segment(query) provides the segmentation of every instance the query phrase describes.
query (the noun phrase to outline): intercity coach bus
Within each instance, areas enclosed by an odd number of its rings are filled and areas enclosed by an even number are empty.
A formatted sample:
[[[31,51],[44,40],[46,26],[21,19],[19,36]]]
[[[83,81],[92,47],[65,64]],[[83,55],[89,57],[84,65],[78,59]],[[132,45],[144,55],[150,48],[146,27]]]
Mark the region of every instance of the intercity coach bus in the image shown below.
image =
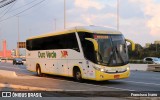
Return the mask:
[[[110,80],[128,78],[130,74],[130,69],[128,64],[129,62],[128,52],[127,45],[127,41],[131,43],[132,44],[132,48],[134,51],[135,46],[133,42],[129,39],[125,39],[122,33],[116,30],[104,27],[96,26],[78,26],[80,27],[76,27],[57,32],[42,35],[38,36],[32,37],[26,40],[26,57],[27,69],[30,71],[37,72],[37,76],[42,76],[44,74],[50,74],[63,76],[72,77],[76,79],[77,81],[81,81],[82,79],[86,79],[98,81]]]

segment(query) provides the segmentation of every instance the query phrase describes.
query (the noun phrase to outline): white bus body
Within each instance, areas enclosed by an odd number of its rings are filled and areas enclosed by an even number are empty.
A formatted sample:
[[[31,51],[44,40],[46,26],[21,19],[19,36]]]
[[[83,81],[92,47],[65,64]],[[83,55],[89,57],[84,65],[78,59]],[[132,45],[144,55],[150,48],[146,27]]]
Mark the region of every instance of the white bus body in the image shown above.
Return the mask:
[[[115,42],[117,38],[118,39],[122,39],[120,35],[123,35],[118,31],[107,28],[95,26],[89,26],[87,27],[76,27],[62,31],[38,36],[27,39],[26,44],[26,57],[27,69],[31,71],[36,72],[40,75],[43,73],[48,74],[58,75],[70,77],[74,77],[78,80],[85,79],[100,81],[105,80],[109,80],[125,78],[129,77],[130,73],[129,67],[127,62],[128,60],[127,56],[128,56],[126,47],[122,49],[122,45],[118,46],[120,51],[116,54],[116,50],[112,48],[113,50],[114,51],[110,52],[110,57],[106,55],[105,57],[103,54],[103,49],[102,51],[103,44],[100,43],[104,41],[102,40],[109,39],[105,41],[112,40],[113,40],[112,35],[116,35]],[[96,51],[93,49],[96,48],[94,44],[95,41],[88,41],[86,38],[81,41],[80,34],[86,34],[86,37],[94,35],[93,38],[95,39],[89,39],[92,40],[97,40],[98,48],[102,48],[102,49],[97,52],[101,52],[101,60],[103,59],[104,61],[97,61],[98,57]],[[115,63],[115,61],[118,62],[118,59],[117,61],[114,58],[120,56],[124,54],[125,56],[123,57],[119,57],[123,60],[123,64]],[[103,63],[111,60],[114,63]],[[126,54],[122,53],[124,49],[126,53]],[[108,45],[114,45],[112,42]],[[126,42],[125,44],[122,44],[125,46]],[[125,63],[125,59],[127,59],[126,61]],[[62,43],[58,42],[61,41]],[[115,54],[111,54],[114,53],[115,52]],[[121,62],[120,59],[119,62]],[[115,46],[110,46],[113,47]],[[107,60],[104,59],[109,59]]]

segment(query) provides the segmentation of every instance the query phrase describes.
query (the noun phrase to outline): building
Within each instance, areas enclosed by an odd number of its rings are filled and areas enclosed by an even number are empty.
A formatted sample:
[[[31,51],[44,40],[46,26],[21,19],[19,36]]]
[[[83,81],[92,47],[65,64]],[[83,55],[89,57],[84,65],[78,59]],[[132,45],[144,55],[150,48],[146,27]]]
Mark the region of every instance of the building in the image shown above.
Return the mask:
[[[154,44],[160,44],[160,41],[156,40],[158,41],[154,41]]]
[[[145,46],[145,48],[149,48],[152,43],[146,43]],[[160,41],[158,40],[153,42],[155,43],[153,44],[160,44]]]
[[[152,43],[146,43],[145,46],[145,48],[149,48],[151,44]]]
[[[8,58],[12,57],[12,55],[11,50],[7,50],[7,44],[6,40],[3,40],[2,43],[2,50],[0,50],[0,57],[3,58]]]

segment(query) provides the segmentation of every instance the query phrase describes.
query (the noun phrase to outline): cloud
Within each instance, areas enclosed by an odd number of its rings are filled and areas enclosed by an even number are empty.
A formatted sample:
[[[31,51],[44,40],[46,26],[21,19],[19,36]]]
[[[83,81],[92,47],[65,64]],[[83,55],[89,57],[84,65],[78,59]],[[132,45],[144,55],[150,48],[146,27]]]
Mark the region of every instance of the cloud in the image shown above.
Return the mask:
[[[92,7],[95,8],[99,10],[104,8],[105,6],[105,5],[99,2],[97,2],[94,0],[75,0],[75,4],[76,6],[81,8],[88,9]]]
[[[125,34],[124,35],[130,39],[131,39],[136,42],[145,44],[147,42],[152,42],[157,39],[157,41],[160,37],[160,15],[159,11],[160,7],[160,2],[154,2],[157,0],[120,0],[120,31]],[[117,0],[66,0],[66,26],[67,28],[75,26],[90,25],[104,26],[116,28],[117,24],[116,15],[117,7],[116,9]],[[57,21],[57,30],[62,29],[63,29],[63,23],[64,0],[47,0],[40,5],[39,5],[20,15],[20,31],[21,35],[20,36],[23,41],[27,38],[31,36],[37,35],[43,33],[47,33],[51,31],[54,31],[54,20],[56,17]],[[5,38],[9,40],[7,40],[10,48],[16,48],[15,43],[13,46],[13,41],[17,41],[17,19],[16,17],[9,20],[7,20],[2,24],[1,29],[2,34],[0,34],[0,38],[4,37]],[[21,0],[16,3],[14,7],[16,8],[26,4],[34,0]],[[7,13],[5,17],[6,17],[13,14],[11,13]],[[20,9],[16,12],[17,11],[13,12],[16,13],[23,10],[24,9]],[[11,33],[13,36],[10,37]],[[145,39],[141,38],[144,37]],[[38,1],[35,2],[39,2],[39,0]]]
[[[84,26],[84,24],[79,22],[69,22],[67,25],[69,26],[67,28],[71,27],[80,26]]]
[[[110,13],[105,14],[101,13],[103,14],[84,14],[81,16],[82,18],[86,23],[86,24],[91,25],[105,25],[106,27],[107,22],[112,20],[113,22],[112,23],[114,23],[117,17],[116,14]],[[111,24],[111,23],[107,23],[110,24]]]
[[[108,26],[113,27],[113,24],[115,24],[116,14],[114,11],[115,10],[116,12],[116,9],[111,6],[109,6],[110,3],[105,1],[91,0],[74,0],[74,8],[71,9],[71,8],[67,10],[67,27],[73,26],[73,25],[77,26],[78,25],[91,25],[104,26]],[[73,24],[69,25],[71,24],[69,23],[75,23]]]
[[[160,23],[159,25],[160,21],[160,15],[159,11],[160,7],[160,4],[156,2],[153,0],[144,0],[146,1],[142,0],[130,0],[130,2],[135,3],[141,6],[141,10],[142,9],[144,14],[148,20],[146,21],[146,25],[150,30],[150,34],[154,36],[160,36],[160,33],[159,35],[160,31]]]

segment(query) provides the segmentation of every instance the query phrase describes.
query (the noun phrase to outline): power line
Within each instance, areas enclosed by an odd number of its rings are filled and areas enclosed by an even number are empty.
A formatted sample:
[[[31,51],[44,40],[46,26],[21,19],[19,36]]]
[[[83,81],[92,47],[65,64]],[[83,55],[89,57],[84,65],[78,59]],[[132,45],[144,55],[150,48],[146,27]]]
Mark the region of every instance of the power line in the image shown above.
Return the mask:
[[[2,3],[8,0],[1,0],[0,3]]]
[[[0,18],[0,19],[8,13],[10,9],[14,6],[16,2],[14,2],[13,5],[9,6],[11,7],[9,8],[8,9]]]
[[[31,4],[36,1],[38,0],[34,0],[26,4],[16,8],[8,12],[12,12],[19,9]]]
[[[10,6],[9,6],[0,13],[2,13],[6,11]],[[7,0],[1,0],[0,3],[4,2],[5,1]],[[7,5],[6,4],[6,6],[7,6]]]
[[[46,0],[43,0],[35,4],[29,8],[26,9],[18,13],[8,17],[9,18],[6,18],[2,20],[0,20],[0,22],[2,22],[9,19],[22,13],[38,5],[45,1]]]
[[[5,2],[6,0],[2,0],[1,3],[4,3],[4,4],[0,5],[0,8],[4,7],[16,1],[16,0],[10,0],[11,1]],[[5,3],[4,2],[5,2]]]
[[[9,6],[0,13],[2,13],[6,11],[10,6]]]

